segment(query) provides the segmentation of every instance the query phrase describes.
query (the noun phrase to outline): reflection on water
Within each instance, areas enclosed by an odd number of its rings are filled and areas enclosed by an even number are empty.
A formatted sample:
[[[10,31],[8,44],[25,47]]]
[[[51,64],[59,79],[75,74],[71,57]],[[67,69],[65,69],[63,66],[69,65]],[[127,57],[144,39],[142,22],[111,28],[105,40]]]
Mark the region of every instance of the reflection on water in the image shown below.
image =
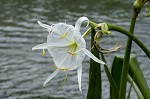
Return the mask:
[[[78,89],[77,79],[76,75],[76,71],[69,72],[67,80],[64,86],[61,85],[65,76],[65,72],[62,72],[49,82],[45,88],[41,87],[43,83],[50,73],[51,73],[55,70],[49,67],[55,64],[51,60],[49,53],[44,57],[41,56],[41,51],[31,51],[31,48],[36,45],[42,43],[46,41],[47,31],[39,26],[36,21],[39,20],[45,23],[50,24],[60,22],[66,22],[73,25],[78,18],[82,16],[86,16],[93,20],[100,22],[109,22],[117,24],[122,26],[128,29],[130,15],[131,1],[129,0],[125,2],[121,3],[120,0],[112,0],[114,1],[106,0],[95,0],[95,2],[91,1],[82,0],[78,0],[75,2],[72,0],[0,0],[0,90],[0,99],[17,99],[15,98],[23,99],[28,99],[26,98],[35,99],[85,99],[87,91],[88,85],[88,71],[89,69],[88,58],[86,58],[83,64],[83,69],[82,86],[83,92],[81,93]],[[139,18],[138,23],[136,29],[136,34],[148,47],[150,42],[149,38],[150,34],[149,29],[150,23],[149,19],[143,18],[144,19]],[[150,73],[149,69],[148,64],[150,64],[149,59],[146,58],[144,53],[139,49],[135,43],[134,46],[133,53],[137,55],[142,67],[144,74],[150,86]],[[125,36],[115,33],[113,33],[110,37],[105,37],[100,43],[105,47],[110,47],[117,42],[123,42],[124,45],[122,49],[119,53],[124,53],[125,40]],[[102,66],[103,88],[103,99],[108,98],[109,96],[109,84],[106,77],[105,73]],[[112,60],[111,59],[118,53],[114,53],[107,56],[108,64],[111,64]],[[130,95],[134,98],[135,93],[134,92]],[[140,15],[143,17],[145,12]],[[85,39],[89,42],[90,38]],[[90,48],[89,43],[87,48]],[[84,28],[82,31],[86,30]],[[144,28],[140,27],[143,26]]]

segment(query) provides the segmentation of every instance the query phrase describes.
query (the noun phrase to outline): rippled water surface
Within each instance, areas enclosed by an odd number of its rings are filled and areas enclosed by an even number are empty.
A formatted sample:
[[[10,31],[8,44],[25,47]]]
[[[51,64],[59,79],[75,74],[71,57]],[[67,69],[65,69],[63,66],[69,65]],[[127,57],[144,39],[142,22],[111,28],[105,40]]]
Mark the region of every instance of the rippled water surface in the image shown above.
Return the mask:
[[[85,99],[87,91],[88,85],[89,58],[87,56],[83,62],[83,66],[82,87],[83,91],[82,93],[78,90],[78,86],[76,74],[76,70],[69,72],[68,75],[67,80],[63,86],[62,85],[66,72],[62,72],[49,82],[45,88],[42,87],[44,80],[56,69],[49,67],[54,65],[50,56],[48,53],[43,58],[41,55],[41,51],[31,51],[32,47],[38,44],[46,42],[46,37],[48,33],[45,29],[39,26],[36,21],[41,21],[44,23],[50,24],[60,22],[65,22],[74,25],[77,19],[82,16],[86,16],[91,19],[97,22],[107,22],[116,24],[122,26],[127,29],[129,28],[129,24],[131,15],[132,0],[128,0],[124,2],[120,2],[123,0],[75,0],[77,1],[71,0],[0,0],[0,98],[3,99],[66,99]],[[145,18],[146,10],[147,9],[143,9],[138,19],[135,31],[136,32],[136,36],[148,46],[150,46],[150,27],[150,18]],[[108,63],[111,65],[112,59],[115,55],[124,53],[125,43],[126,37],[120,34],[113,32],[111,36],[106,36],[100,43],[105,47],[110,47],[118,42],[123,42],[123,47],[119,52],[106,55]],[[150,85],[150,61],[136,44],[133,44],[133,48],[132,52],[137,55],[139,61],[142,69],[149,85]],[[109,96],[109,84],[103,68],[102,66],[103,91],[102,95],[103,99],[107,99]],[[90,37],[86,38],[88,48],[90,51]],[[133,91],[131,96],[136,99]],[[82,28],[83,33],[87,28]]]

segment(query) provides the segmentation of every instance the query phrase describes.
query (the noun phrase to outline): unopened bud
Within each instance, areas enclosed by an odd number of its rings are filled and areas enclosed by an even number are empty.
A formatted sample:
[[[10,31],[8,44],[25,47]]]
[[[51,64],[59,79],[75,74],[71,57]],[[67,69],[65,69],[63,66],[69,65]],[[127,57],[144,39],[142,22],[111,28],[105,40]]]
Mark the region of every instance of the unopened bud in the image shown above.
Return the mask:
[[[139,10],[142,9],[143,5],[143,4],[142,0],[135,0],[134,5],[135,8]]]

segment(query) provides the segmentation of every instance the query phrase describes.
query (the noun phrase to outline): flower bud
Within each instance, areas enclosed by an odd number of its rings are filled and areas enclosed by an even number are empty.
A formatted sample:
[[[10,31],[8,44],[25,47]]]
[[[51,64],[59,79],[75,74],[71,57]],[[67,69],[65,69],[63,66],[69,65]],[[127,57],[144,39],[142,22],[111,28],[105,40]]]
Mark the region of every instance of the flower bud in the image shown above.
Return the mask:
[[[135,0],[134,5],[135,8],[140,10],[141,8],[142,10],[143,4],[142,0]]]

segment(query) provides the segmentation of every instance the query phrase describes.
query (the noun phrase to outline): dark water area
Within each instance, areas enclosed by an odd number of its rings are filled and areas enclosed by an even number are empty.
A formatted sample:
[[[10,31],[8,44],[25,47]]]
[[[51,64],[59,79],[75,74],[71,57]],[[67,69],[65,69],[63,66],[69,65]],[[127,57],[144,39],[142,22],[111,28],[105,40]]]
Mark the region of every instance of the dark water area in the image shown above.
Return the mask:
[[[31,50],[33,46],[46,42],[46,37],[48,33],[44,28],[40,27],[37,23],[37,20],[50,25],[54,23],[63,22],[74,25],[76,21],[79,17],[84,16],[88,17],[88,18],[97,22],[106,22],[116,24],[128,29],[130,21],[131,15],[131,11],[133,0],[127,0],[122,2],[122,0],[75,0],[77,1],[71,0],[0,0],[0,99],[86,99],[88,84],[89,59],[90,58],[86,57],[83,63],[82,89],[83,90],[82,94],[78,89],[77,76],[76,70],[69,72],[68,75],[67,80],[63,86],[62,85],[66,72],[62,72],[56,76],[48,83],[46,87],[43,87],[43,83],[46,79],[56,68],[49,67],[55,65],[47,51],[44,57],[41,56],[41,50],[35,51]],[[146,11],[146,7],[145,7],[137,20],[137,24],[135,30],[135,34],[145,45],[150,47],[150,27],[150,18],[145,18]],[[101,43],[103,47],[109,48],[115,45],[116,43],[121,42],[123,43],[122,49],[120,51],[106,55],[106,58],[109,65],[113,64],[112,63],[113,56],[120,54],[124,54],[124,51],[126,43],[126,37],[116,32],[112,32],[111,36],[106,36],[102,39]],[[146,56],[142,50],[134,43],[133,44],[132,54],[136,54],[148,84],[150,87],[150,60]],[[102,66],[103,94],[102,92],[103,99],[108,99],[109,95],[109,83],[103,68]],[[90,36],[86,38],[87,43],[87,47],[90,51]],[[132,91],[131,96],[132,99],[137,99],[136,95],[134,91]],[[81,31],[82,33],[88,28],[84,28],[84,24]]]

